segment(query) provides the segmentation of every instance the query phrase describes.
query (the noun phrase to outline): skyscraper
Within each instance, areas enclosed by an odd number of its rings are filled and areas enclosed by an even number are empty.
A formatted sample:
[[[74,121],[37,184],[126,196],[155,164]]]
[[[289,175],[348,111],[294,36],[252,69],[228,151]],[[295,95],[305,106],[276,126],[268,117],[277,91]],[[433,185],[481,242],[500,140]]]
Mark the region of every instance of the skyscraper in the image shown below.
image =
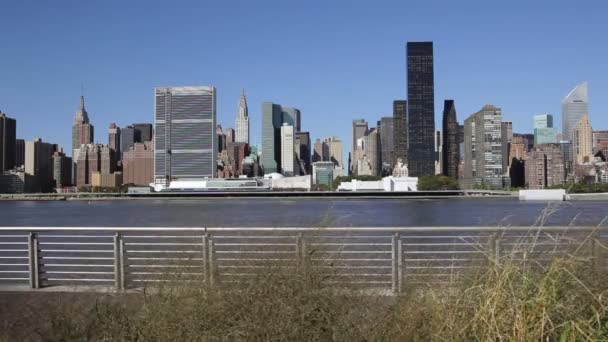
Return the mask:
[[[456,111],[454,103],[454,100],[444,100],[443,121],[443,128],[442,165],[442,174],[458,180],[458,167],[460,160],[459,144],[458,140],[459,130],[459,125],[457,120]]]
[[[30,176],[32,180],[28,185],[26,181],[27,192],[48,192],[52,191],[53,185],[53,155],[58,146],[44,142],[39,138],[37,138],[32,141],[26,141],[25,150],[25,173]]]
[[[319,139],[317,138],[314,144],[314,150],[312,158],[312,162],[314,163],[315,162],[324,161],[324,155],[323,142]]]
[[[139,143],[143,143],[148,141],[152,141],[153,131],[153,125],[149,123],[136,123],[132,125],[135,131],[134,141]]]
[[[486,105],[478,112],[470,116],[465,120],[464,129],[465,142],[464,143],[464,171],[465,187],[469,188],[476,184],[483,184],[498,188],[503,186],[502,182],[504,173],[503,169],[502,146],[502,132],[501,109],[491,105]]]
[[[55,151],[52,158],[53,168],[53,186],[56,188],[60,188],[65,187],[70,185],[72,181],[72,158],[66,156],[63,152]]]
[[[357,119],[352,121],[352,134],[351,157],[351,165],[349,165],[349,174],[356,174],[357,164],[357,156],[354,154],[357,149],[357,141],[365,135],[368,130],[368,124],[366,120],[362,119]]]
[[[248,109],[244,89],[242,89],[237,110],[237,113],[235,121],[236,133],[235,141],[249,144],[249,140],[250,130],[249,122]]]
[[[300,115],[300,111],[294,108],[286,107],[270,102],[262,102],[262,153],[260,162],[265,174],[267,174],[281,171],[281,128],[285,122],[294,127],[294,133],[299,131]]]
[[[121,154],[120,135],[121,134],[120,129],[115,123],[111,123],[108,130],[108,144],[109,148],[113,150],[115,154],[115,158],[118,160],[122,159],[121,158]]]
[[[231,144],[236,142],[235,139],[235,130],[232,128],[227,128],[225,132],[226,140],[226,145]]]
[[[295,135],[296,140],[296,144],[299,148],[296,149],[297,156],[300,161],[301,168],[300,172],[303,174],[310,174],[312,170],[311,157],[311,151],[310,132],[296,132]]]
[[[16,154],[17,150],[16,141],[16,120],[8,117],[6,114],[0,111],[0,173],[13,169],[16,164]]]
[[[16,139],[16,148],[15,165],[16,167],[20,167],[25,165],[25,141],[22,139]]]
[[[549,114],[545,114],[541,115],[534,115],[534,145],[544,144],[557,143],[557,133],[553,127],[553,116]]]
[[[587,114],[583,114],[579,121],[575,126],[573,130],[573,136],[572,145],[574,157],[574,161],[578,164],[589,162],[593,160],[593,131],[590,123]]]
[[[331,174],[335,177],[343,176],[343,151],[342,142],[339,138],[335,137],[328,137],[323,142],[325,161],[331,161],[334,165],[334,172]]]
[[[123,184],[131,184],[143,186],[147,186],[154,181],[154,153],[150,142],[143,143],[135,143],[131,149],[123,152]]]
[[[287,123],[283,123],[280,130],[281,138],[281,173],[285,176],[292,176],[296,175],[297,171],[295,160],[294,139],[294,126],[290,125]]]
[[[501,124],[502,144],[502,148],[503,172],[508,173],[508,166],[510,163],[509,158],[510,160],[509,151],[509,143],[511,143],[513,139],[513,123],[510,121],[503,121]]]
[[[393,159],[394,155],[394,121],[393,117],[382,117],[378,122],[378,127],[380,138],[380,146],[381,154],[380,158],[381,166],[381,171],[387,174],[391,174],[394,163]]]
[[[74,164],[78,159],[78,153],[81,145],[86,144],[92,144],[94,141],[94,127],[89,123],[89,119],[88,114],[85,108],[84,99],[81,95],[79,108],[76,112],[74,118],[72,130],[72,157]]]
[[[543,144],[535,146],[533,150],[528,155],[525,164],[526,181],[530,189],[542,189],[564,183],[565,179],[565,173],[564,158],[559,144]]]
[[[165,87],[155,88],[155,129],[154,142],[155,170],[154,174],[155,183],[166,186],[172,179],[198,179],[216,176],[217,153],[216,124],[216,89],[212,86],[184,86],[182,87]]]
[[[407,42],[407,73],[408,107],[407,121],[408,129],[408,167],[410,176],[415,177],[435,174],[434,135],[435,131],[434,120],[434,80],[433,57],[433,42]]]
[[[573,141],[573,132],[574,128],[584,114],[588,114],[588,107],[589,103],[588,94],[588,82],[583,82],[575,87],[562,101],[562,131],[563,139]]]
[[[403,100],[395,100],[393,103],[393,137],[394,141],[393,145],[394,151],[394,157],[391,159],[396,163],[397,159],[401,159],[403,162],[407,162],[408,142],[407,112],[407,101]]]
[[[124,127],[120,130],[120,151],[127,151],[133,146],[136,141],[135,139],[136,133],[135,128],[131,125]]]

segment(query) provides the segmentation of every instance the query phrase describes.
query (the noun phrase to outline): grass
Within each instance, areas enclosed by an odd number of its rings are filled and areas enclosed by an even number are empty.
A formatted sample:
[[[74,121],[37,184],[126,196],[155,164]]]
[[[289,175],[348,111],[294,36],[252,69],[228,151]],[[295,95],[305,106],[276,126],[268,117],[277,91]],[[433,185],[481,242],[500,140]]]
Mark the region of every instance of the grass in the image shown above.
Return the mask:
[[[266,269],[246,283],[238,286],[186,286],[179,282],[137,294],[100,295],[92,299],[61,301],[46,308],[45,323],[35,327],[33,335],[22,335],[23,331],[6,326],[0,338],[9,341],[29,339],[53,341],[358,341],[608,341],[608,285],[604,269],[598,271],[597,262],[589,252],[593,237],[577,241],[562,256],[540,261],[556,249],[541,249],[543,238],[533,229],[527,236],[518,239],[521,244],[497,258],[492,251],[487,251],[484,266],[462,274],[447,285],[406,286],[400,296],[386,296],[356,291],[344,291],[326,283],[324,275],[307,266],[308,272],[295,272],[277,268]],[[596,244],[596,251],[606,249]]]

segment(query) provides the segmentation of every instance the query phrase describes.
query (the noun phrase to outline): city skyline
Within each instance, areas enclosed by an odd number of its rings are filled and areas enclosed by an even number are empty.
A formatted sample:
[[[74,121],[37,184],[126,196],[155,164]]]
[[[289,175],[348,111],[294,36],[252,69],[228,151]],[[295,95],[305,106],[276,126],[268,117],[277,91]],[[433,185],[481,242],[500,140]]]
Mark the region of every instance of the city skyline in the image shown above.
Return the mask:
[[[123,127],[133,122],[151,122],[153,108],[149,95],[156,86],[171,85],[214,84],[218,90],[218,121],[225,127],[233,127],[235,102],[241,88],[246,88],[250,107],[252,145],[259,145],[261,141],[260,104],[266,100],[297,107],[307,114],[306,128],[312,137],[339,136],[345,141],[344,151],[350,151],[349,124],[353,118],[361,117],[372,123],[382,116],[390,116],[392,101],[405,97],[404,66],[404,46],[407,41],[433,40],[435,50],[435,126],[440,127],[441,101],[452,98],[457,102],[462,117],[468,116],[488,102],[502,107],[504,120],[513,121],[516,132],[532,132],[531,115],[548,112],[556,118],[554,127],[561,127],[560,100],[575,86],[586,80],[590,82],[590,120],[597,128],[608,127],[604,113],[608,101],[601,94],[608,92],[608,85],[601,76],[606,67],[598,58],[603,48],[592,42],[601,40],[594,28],[601,23],[599,16],[603,5],[587,6],[585,21],[562,28],[556,26],[567,12],[558,8],[529,8],[527,13],[546,12],[544,24],[524,20],[517,30],[502,31],[495,36],[500,20],[486,18],[476,24],[488,29],[488,33],[479,33],[471,28],[456,26],[459,33],[443,33],[442,29],[467,16],[467,6],[447,6],[455,15],[434,26],[420,23],[431,15],[430,5],[414,4],[411,11],[420,13],[420,19],[408,13],[400,26],[389,24],[401,7],[394,4],[371,8],[355,5],[345,17],[355,19],[367,18],[375,22],[385,14],[389,17],[368,33],[350,23],[329,37],[316,37],[302,24],[293,25],[287,32],[269,36],[271,44],[283,40],[288,47],[311,41],[300,57],[281,60],[274,57],[260,60],[258,43],[262,33],[277,25],[265,21],[266,16],[289,12],[293,9],[278,6],[266,14],[245,5],[234,13],[219,4],[214,10],[230,16],[237,16],[244,11],[252,12],[252,21],[244,24],[252,35],[237,35],[224,24],[210,20],[217,30],[207,43],[221,53],[201,58],[187,59],[182,67],[168,67],[155,73],[148,72],[158,58],[144,53],[151,45],[143,40],[121,60],[113,46],[102,59],[88,55],[100,42],[106,47],[112,29],[94,25],[87,29],[67,30],[40,15],[49,9],[55,18],[75,18],[79,21],[96,23],[102,17],[96,13],[114,9],[116,4],[68,7],[60,3],[54,8],[21,4],[2,7],[8,27],[14,19],[27,24],[9,35],[0,33],[3,42],[5,62],[0,67],[7,83],[0,85],[0,109],[18,120],[17,136],[28,141],[36,137],[59,144],[69,153],[69,134],[65,123],[71,121],[83,82],[92,124],[98,128],[96,142],[105,142],[105,130],[112,121]],[[137,41],[158,31],[145,22],[140,29],[125,20],[136,10],[125,5],[124,12],[118,13],[117,25],[124,33],[124,42]],[[60,53],[69,46],[63,39],[51,38],[46,42],[34,35],[43,26],[49,34],[61,32],[72,41],[79,41],[81,50],[71,56]],[[324,28],[334,24],[330,19],[339,13],[340,5],[326,5],[317,24]],[[56,68],[39,69],[36,63],[37,50],[54,43],[47,58]],[[288,74],[296,80],[288,87],[280,87],[276,82],[260,80],[272,72]],[[186,16],[181,22],[182,27],[195,28],[204,14],[195,6],[190,6],[195,16]],[[361,44],[367,44],[371,52],[353,53],[349,43],[355,35]],[[518,11],[499,5],[499,19],[516,18]],[[226,58],[234,47],[242,50],[245,45],[250,53],[246,58]],[[303,21],[313,14],[310,6],[296,14]],[[172,46],[178,54],[185,51],[187,39]],[[488,87],[481,75],[491,74],[498,81]],[[541,35],[533,33],[550,25],[553,33]],[[324,126],[320,121],[330,115],[336,124]],[[495,11],[487,6],[478,6],[479,13]],[[585,56],[585,63],[569,63],[569,69],[562,68],[568,62],[579,60]],[[474,51],[464,59],[460,56],[464,50]],[[52,81],[53,88],[35,86]],[[562,46],[563,38],[578,37]],[[339,53],[340,59],[330,58],[332,53]],[[357,82],[366,86],[357,88],[351,85]],[[483,40],[486,35],[494,37],[493,41]],[[184,14],[183,7],[172,10]],[[553,56],[547,63],[546,51]],[[33,22],[25,13],[39,19]],[[316,51],[327,51],[321,57]]]

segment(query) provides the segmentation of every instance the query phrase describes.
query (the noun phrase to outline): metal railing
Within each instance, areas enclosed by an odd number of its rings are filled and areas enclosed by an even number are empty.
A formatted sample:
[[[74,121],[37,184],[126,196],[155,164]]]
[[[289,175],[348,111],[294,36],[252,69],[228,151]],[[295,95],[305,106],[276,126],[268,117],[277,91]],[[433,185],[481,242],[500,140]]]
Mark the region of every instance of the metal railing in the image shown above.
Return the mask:
[[[118,290],[174,281],[189,281],[211,286],[247,282],[270,269],[292,272],[304,272],[313,269],[323,277],[323,281],[340,286],[363,288],[379,288],[400,292],[406,284],[451,283],[465,272],[485,267],[488,263],[506,258],[510,260],[529,260],[540,266],[546,265],[555,257],[575,254],[589,256],[597,271],[605,272],[604,235],[599,227],[402,227],[264,228],[132,228],[50,227],[1,227],[0,232],[0,284],[21,284],[36,288],[58,285],[95,285],[112,286]]]

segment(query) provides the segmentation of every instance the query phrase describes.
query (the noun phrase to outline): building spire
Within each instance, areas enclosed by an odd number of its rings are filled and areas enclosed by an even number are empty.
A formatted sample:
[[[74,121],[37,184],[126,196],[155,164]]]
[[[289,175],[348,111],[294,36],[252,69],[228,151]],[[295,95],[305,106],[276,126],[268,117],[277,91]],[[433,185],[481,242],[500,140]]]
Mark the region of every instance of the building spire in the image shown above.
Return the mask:
[[[88,113],[87,112],[85,108],[84,98],[83,94],[82,96],[81,94],[80,99],[79,109],[76,111],[74,119],[75,123],[89,123]]]

